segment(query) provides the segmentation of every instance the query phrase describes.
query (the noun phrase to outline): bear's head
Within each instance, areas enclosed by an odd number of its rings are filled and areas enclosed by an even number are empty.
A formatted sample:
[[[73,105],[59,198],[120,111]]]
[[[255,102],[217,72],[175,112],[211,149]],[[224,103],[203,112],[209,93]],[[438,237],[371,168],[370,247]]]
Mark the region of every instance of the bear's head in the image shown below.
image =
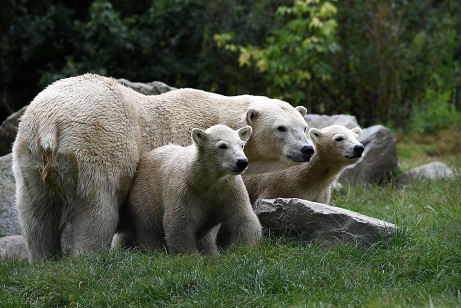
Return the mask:
[[[314,149],[307,137],[307,128],[308,126],[303,117],[307,112],[306,108],[300,106],[295,108],[289,104],[281,100],[264,98],[251,102],[245,114],[245,119],[242,121],[253,128],[253,133],[246,147],[245,151],[250,162],[250,166],[247,173],[252,174],[279,171],[295,165],[297,163],[308,162],[314,153]]]
[[[309,136],[315,147],[316,155],[321,155],[323,159],[322,161],[328,161],[332,163],[346,165],[355,163],[361,158],[364,151],[364,146],[359,142],[362,132],[359,126],[351,129],[341,125],[332,125],[322,129],[312,128],[309,131]]]
[[[205,130],[194,128],[192,131],[192,137],[198,149],[201,159],[205,160],[209,169],[214,171],[218,174],[224,174],[229,173],[235,175],[242,174],[246,169],[248,165],[248,160],[243,151],[245,144],[252,134],[252,129],[249,125],[236,130],[234,130],[225,125],[215,125]]]

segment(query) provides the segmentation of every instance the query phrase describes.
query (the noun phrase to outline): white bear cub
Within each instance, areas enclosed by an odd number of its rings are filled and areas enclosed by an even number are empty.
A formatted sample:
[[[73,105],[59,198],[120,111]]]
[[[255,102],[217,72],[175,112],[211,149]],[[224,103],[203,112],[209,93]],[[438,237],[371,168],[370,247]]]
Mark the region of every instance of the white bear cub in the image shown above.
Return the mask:
[[[246,126],[234,131],[226,125],[215,125],[205,130],[194,128],[192,132],[193,144],[187,147],[169,144],[146,153],[141,157],[126,207],[120,218],[130,220],[134,244],[146,248],[163,249],[165,244],[171,253],[194,253],[217,254],[216,234],[220,225],[226,226],[231,232],[231,245],[239,243],[250,245],[254,245],[261,236],[262,232],[261,224],[252,209],[241,175],[248,166],[248,161],[243,151],[244,146],[252,132],[252,127]]]
[[[341,125],[332,125],[322,129],[312,128],[309,131],[309,136],[315,147],[315,152],[310,162],[295,166],[280,172],[257,175],[249,175],[244,177],[244,181],[248,191],[253,206],[261,199],[286,198],[298,198],[320,203],[329,204],[331,197],[331,187],[333,183],[344,169],[360,160],[364,151],[364,147],[359,141],[362,131],[359,127],[349,129]]]

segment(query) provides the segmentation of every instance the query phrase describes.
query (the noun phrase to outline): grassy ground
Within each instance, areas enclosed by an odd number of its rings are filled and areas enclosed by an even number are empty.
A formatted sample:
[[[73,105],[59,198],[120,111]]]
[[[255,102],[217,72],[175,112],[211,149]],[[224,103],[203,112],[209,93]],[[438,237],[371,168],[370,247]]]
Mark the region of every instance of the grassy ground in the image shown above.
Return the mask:
[[[421,133],[417,134],[412,134],[396,133],[395,136],[398,143],[397,146],[399,162],[403,170],[406,171],[410,169],[432,161],[441,161],[456,169],[461,170],[461,123],[448,129],[430,134],[425,134]]]
[[[56,261],[33,264],[15,261],[0,263],[0,307],[31,306],[77,306],[81,307],[108,306],[171,306],[192,307],[235,306],[263,306],[274,307],[297,306],[320,307],[425,307],[460,307],[461,301],[461,177],[454,181],[441,180],[421,183],[401,189],[390,186],[359,186],[345,189],[334,194],[334,205],[343,207],[397,224],[401,229],[395,236],[372,247],[358,247],[351,245],[323,246],[319,243],[308,243],[286,238],[268,238],[255,248],[236,248],[217,257],[185,256],[174,256],[163,253],[143,253],[139,251],[107,251],[77,258],[69,257]],[[410,157],[401,159],[401,164],[414,165],[416,161],[411,154],[421,155],[420,164],[428,162],[428,152],[420,147],[418,140],[412,138],[414,145],[399,146],[399,155],[406,152]],[[456,154],[446,152],[443,161],[455,160]]]

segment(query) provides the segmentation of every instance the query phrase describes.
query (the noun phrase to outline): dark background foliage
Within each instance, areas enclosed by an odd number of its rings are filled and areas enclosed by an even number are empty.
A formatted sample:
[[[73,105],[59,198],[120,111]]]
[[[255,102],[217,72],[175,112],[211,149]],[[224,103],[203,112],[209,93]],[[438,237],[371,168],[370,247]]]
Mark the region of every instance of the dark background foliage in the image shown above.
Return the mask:
[[[239,54],[219,47],[214,38],[216,34],[234,32],[234,44],[263,46],[271,34],[281,28],[292,16],[273,16],[279,6],[292,6],[294,1],[282,0],[248,1],[230,0],[157,0],[153,1],[101,0],[40,0],[5,0],[0,3],[0,120],[30,102],[36,94],[52,81],[69,76],[90,72],[142,82],[157,80],[176,87],[192,87],[228,95],[244,94],[269,95],[273,86],[269,77],[252,66],[239,66]],[[311,78],[305,87],[305,94],[289,103],[305,105],[311,113],[346,113],[356,115],[362,125],[382,123],[408,129],[436,129],[460,119],[461,59],[461,7],[455,0],[352,0],[331,2],[337,9],[337,25],[336,39],[341,51],[331,54],[320,55],[318,59],[332,67],[331,79]]]

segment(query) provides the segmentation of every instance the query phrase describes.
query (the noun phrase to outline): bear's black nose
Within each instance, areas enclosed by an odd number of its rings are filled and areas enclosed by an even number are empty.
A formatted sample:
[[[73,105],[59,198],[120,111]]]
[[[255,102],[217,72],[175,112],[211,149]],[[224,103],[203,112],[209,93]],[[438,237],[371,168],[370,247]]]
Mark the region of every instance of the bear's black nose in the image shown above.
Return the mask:
[[[309,161],[314,153],[314,149],[313,146],[309,145],[308,146],[304,146],[301,150],[301,152],[308,158],[308,162]]]
[[[353,151],[354,149],[354,152],[358,154],[362,154],[364,151],[365,150],[363,145],[359,144],[361,145],[355,145]]]
[[[238,168],[238,169],[242,171],[246,169],[248,165],[248,160],[246,159],[239,159],[236,163],[236,164]]]

